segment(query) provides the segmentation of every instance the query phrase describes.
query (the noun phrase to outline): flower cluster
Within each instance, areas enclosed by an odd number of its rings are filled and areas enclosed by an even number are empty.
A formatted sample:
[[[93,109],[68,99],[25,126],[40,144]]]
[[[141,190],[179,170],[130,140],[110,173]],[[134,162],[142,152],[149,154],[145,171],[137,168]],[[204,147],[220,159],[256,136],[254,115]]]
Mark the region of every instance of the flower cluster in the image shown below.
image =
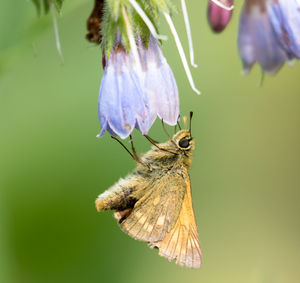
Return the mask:
[[[171,17],[172,12],[177,11],[171,0],[94,0],[95,4],[92,12],[87,22],[88,33],[86,39],[101,46],[104,72],[100,86],[98,114],[101,126],[100,137],[107,131],[113,136],[124,138],[128,137],[136,127],[143,135],[147,134],[157,117],[170,125],[176,125],[179,114],[179,99],[177,86],[173,73],[164,56],[161,49],[161,43],[168,38],[159,34],[157,25],[160,15],[164,18],[170,29],[172,35],[192,90],[199,94],[192,77],[190,66],[197,67],[194,61],[194,53],[191,29],[185,0],[181,0],[181,11],[184,19],[189,49],[190,60],[189,64]],[[249,73],[254,63],[258,62],[265,73],[276,74],[286,61],[290,62],[294,59],[300,60],[300,0],[245,0],[240,17],[238,37],[238,47],[243,66],[244,73]],[[220,33],[228,26],[233,14],[233,0],[208,0],[207,18],[211,28],[215,33]],[[32,0],[36,6],[39,13],[50,11],[52,15],[58,52],[62,55],[55,13],[55,8],[60,13],[63,0]]]
[[[138,63],[131,50],[128,54],[119,36],[113,50],[107,62],[101,84],[99,98],[99,118],[102,128],[98,137],[102,136],[106,130],[112,135],[127,138],[134,128],[140,130],[142,134],[146,134],[155,120],[157,116],[169,125],[176,125],[179,114],[179,100],[177,86],[171,69],[162,53],[161,49],[157,40],[151,36],[147,48],[140,38],[137,43],[138,51]]]
[[[244,71],[249,72],[254,63],[258,62],[264,71],[270,74],[275,74],[281,67],[285,61],[295,58],[300,59],[300,5],[298,0],[264,0],[258,1],[248,0],[244,5],[240,20],[239,35],[238,41],[239,51],[243,63]]]
[[[96,9],[104,2],[97,4],[96,0],[94,11],[89,18],[88,25],[89,32],[88,39],[94,41],[100,38],[103,52],[104,70],[100,88],[98,114],[101,126],[100,137],[107,131],[113,136],[118,136],[124,139],[130,135],[134,128],[140,130],[143,135],[147,134],[157,117],[170,125],[176,125],[179,115],[179,99],[177,85],[172,71],[161,51],[160,41],[167,38],[158,34],[156,24],[158,17],[158,12],[162,13],[170,27],[191,87],[195,92],[200,93],[195,87],[187,61],[180,40],[170,16],[170,11],[175,9],[168,0],[162,1],[138,1],[134,0],[124,1],[105,0],[104,5],[101,26],[101,37],[95,35],[93,23]],[[194,65],[192,42],[187,13],[185,13],[191,53],[191,64]],[[183,0],[182,7],[186,10],[185,4]]]
[[[300,0],[245,0],[240,17],[238,37],[238,43],[239,53],[242,60],[244,73],[249,73],[255,62],[259,63],[264,71],[269,74],[276,74],[286,61],[290,61],[295,58],[300,60]],[[216,5],[213,0],[209,0],[208,19],[213,30],[217,32],[224,30],[231,18],[231,11],[228,11],[228,7],[233,4],[233,0],[220,0],[224,6]]]

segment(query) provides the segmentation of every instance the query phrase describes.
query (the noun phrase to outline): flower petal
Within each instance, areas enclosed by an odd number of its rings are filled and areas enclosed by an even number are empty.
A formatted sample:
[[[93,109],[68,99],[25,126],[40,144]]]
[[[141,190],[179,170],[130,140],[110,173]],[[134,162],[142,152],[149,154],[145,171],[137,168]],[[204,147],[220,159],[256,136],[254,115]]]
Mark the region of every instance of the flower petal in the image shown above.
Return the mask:
[[[275,74],[281,67],[288,58],[287,55],[278,43],[273,30],[268,16],[265,10],[260,6],[252,3],[251,7],[244,6],[240,19],[238,40],[239,52],[242,59],[245,72],[249,72],[253,64],[257,61],[266,72],[270,74]]]
[[[274,30],[281,45],[290,57],[295,57],[300,59],[300,3],[296,0],[273,0],[271,4],[268,5],[268,13]]]
[[[132,55],[122,51],[116,51],[111,56],[109,60],[102,79],[99,96],[99,118],[102,129],[99,136],[102,136],[106,130],[124,139],[132,132],[135,126],[145,135],[149,129],[149,111],[146,100],[143,93],[139,76],[134,70],[132,60]]]
[[[145,80],[144,89],[148,97],[150,112],[150,125],[154,122],[157,116],[169,125],[176,125],[179,114],[179,103],[178,88],[172,71],[165,58],[162,53],[161,49],[157,40],[152,37],[150,40],[148,49],[144,49],[144,61],[146,65]]]

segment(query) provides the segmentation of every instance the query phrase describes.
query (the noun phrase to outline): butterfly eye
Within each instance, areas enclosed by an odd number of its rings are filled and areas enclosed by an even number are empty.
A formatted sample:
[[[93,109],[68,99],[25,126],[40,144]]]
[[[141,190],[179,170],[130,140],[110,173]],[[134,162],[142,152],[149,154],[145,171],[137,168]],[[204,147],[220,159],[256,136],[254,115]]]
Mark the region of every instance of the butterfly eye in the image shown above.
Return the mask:
[[[179,146],[182,148],[188,148],[190,144],[188,139],[184,138],[182,138],[179,142]]]

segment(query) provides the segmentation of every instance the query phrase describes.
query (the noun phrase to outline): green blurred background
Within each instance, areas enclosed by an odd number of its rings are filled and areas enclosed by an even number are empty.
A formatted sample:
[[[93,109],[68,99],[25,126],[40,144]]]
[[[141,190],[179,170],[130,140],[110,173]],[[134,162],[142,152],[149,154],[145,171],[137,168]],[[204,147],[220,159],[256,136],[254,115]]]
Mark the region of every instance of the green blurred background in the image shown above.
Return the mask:
[[[168,34],[170,40],[162,46],[177,79],[181,100],[181,114],[187,114],[192,109],[195,113],[193,123],[193,134],[197,140],[191,173],[194,206],[204,258],[202,267],[198,270],[185,269],[160,257],[144,243],[133,240],[121,231],[112,216],[112,212],[97,213],[94,204],[95,197],[135,168],[135,164],[124,150],[107,135],[101,139],[96,138],[99,128],[97,113],[98,91],[102,73],[100,49],[85,41],[86,20],[92,10],[93,0],[66,0],[59,25],[65,64],[61,65],[55,46],[54,35],[50,16],[37,17],[31,1],[2,0],[0,6],[0,248],[0,282],[35,283],[58,282],[152,282],[259,283],[300,282],[300,225],[299,220],[300,148],[300,66],[297,62],[294,67],[285,66],[276,77],[266,77],[263,87],[259,87],[261,72],[257,65],[248,77],[242,76],[236,43],[240,6],[238,2],[233,19],[225,32],[217,36],[210,32],[206,19],[206,1],[187,1],[194,38],[198,68],[193,70],[193,76],[202,95],[198,96],[190,89],[173,41],[165,22],[161,18],[161,34]],[[173,18],[187,50],[185,30],[182,17],[178,14]],[[166,137],[157,121],[150,133],[153,138],[163,141]],[[136,147],[142,153],[150,148],[149,143],[136,133]]]

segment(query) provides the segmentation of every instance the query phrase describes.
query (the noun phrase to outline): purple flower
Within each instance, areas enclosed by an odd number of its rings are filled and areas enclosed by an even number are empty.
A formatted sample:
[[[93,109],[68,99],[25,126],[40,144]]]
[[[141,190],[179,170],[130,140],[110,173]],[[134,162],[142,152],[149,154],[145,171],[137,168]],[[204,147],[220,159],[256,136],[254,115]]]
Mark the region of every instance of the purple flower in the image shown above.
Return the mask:
[[[142,67],[145,76],[144,85],[144,90],[149,101],[150,115],[150,125],[152,125],[157,116],[169,125],[176,125],[179,114],[179,99],[177,85],[172,71],[165,58],[162,53],[160,46],[157,40],[151,36],[149,43],[148,49],[144,47],[140,39],[138,44]]]
[[[172,71],[163,55],[158,41],[151,36],[147,49],[139,37],[137,41],[138,53],[138,59],[134,57],[133,52],[128,53],[120,42],[116,44],[114,49],[109,59],[104,58],[105,64],[105,69],[100,88],[99,99],[99,108],[98,113],[101,126],[100,137],[104,134],[106,130],[113,136],[119,136],[124,139],[130,135],[134,128],[140,130],[143,135],[147,134],[157,116],[169,125],[176,125],[179,114],[179,101],[177,85]]]
[[[248,0],[245,4],[242,11],[240,19],[238,42],[239,51],[243,64],[244,72],[248,73],[255,62],[258,62],[265,71],[270,74],[275,74],[281,67],[288,58],[288,54],[281,47],[275,33],[268,13],[267,12],[267,6],[269,2],[262,0],[258,1]]]
[[[233,10],[229,10],[225,9],[211,0],[209,0],[208,13],[208,21],[212,30],[218,33],[224,30],[230,21],[230,20],[232,16]],[[220,0],[221,3],[225,6],[229,8],[233,5],[233,0]]]
[[[139,129],[143,134],[147,134],[150,127],[149,118],[150,118],[148,100],[144,92],[142,83],[143,79],[138,71],[137,71],[135,59],[130,51],[129,55],[121,44],[117,43],[107,62],[100,86],[98,115],[100,122],[102,128],[98,137],[100,137],[104,134],[106,130],[113,136],[119,136],[124,139],[130,135],[134,128]]]
[[[282,47],[291,58],[295,57],[300,59],[300,0],[272,0],[268,7],[268,12],[273,28],[278,40]]]

